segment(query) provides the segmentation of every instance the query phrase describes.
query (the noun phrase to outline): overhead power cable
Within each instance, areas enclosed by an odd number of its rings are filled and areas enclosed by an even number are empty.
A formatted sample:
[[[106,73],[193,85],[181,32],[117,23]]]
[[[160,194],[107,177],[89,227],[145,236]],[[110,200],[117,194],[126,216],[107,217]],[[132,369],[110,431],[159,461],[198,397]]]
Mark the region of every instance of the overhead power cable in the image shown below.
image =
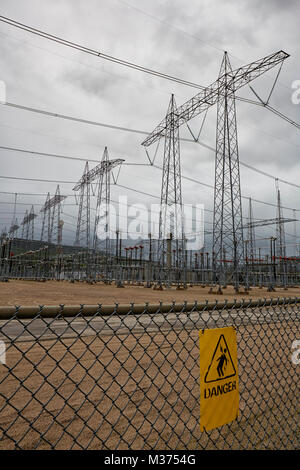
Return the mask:
[[[167,74],[130,62],[124,60],[87,47],[35,28],[7,17],[0,15],[0,21],[9,25],[57,43],[98,57],[145,73],[154,75],[160,78],[166,79],[184,85],[203,90],[205,86]],[[263,101],[256,102],[243,97],[236,96],[236,99],[247,102],[251,102],[253,104],[265,107],[275,114],[300,129],[300,124],[289,118],[270,106],[267,101],[265,104]],[[275,81],[269,96],[270,97],[278,77],[278,74]]]
[[[0,21],[9,25],[59,44],[85,53],[122,65],[141,72],[149,74],[190,87],[203,89],[203,87],[198,84],[167,74],[121,59],[97,50],[87,47],[41,30],[19,22],[13,19],[0,15]]]
[[[93,121],[62,114],[47,111],[12,103],[7,102],[1,104],[15,108],[27,111],[69,120],[97,126],[105,127],[118,130],[136,133],[146,135],[150,134],[146,131],[103,123],[97,121]],[[0,149],[25,153],[36,155],[76,160],[81,161],[85,161],[98,162],[99,160],[89,158],[75,157],[55,154],[51,153],[41,152],[5,146],[0,146]],[[275,176],[246,163],[240,160],[240,165],[244,166],[262,175],[278,181],[296,188],[300,188],[300,185]],[[192,143],[196,143],[215,153],[215,148],[198,140],[183,138],[179,139],[183,141]],[[124,162],[124,165],[145,165],[147,164],[129,163]]]
[[[18,180],[25,181],[32,181],[45,183],[68,184],[75,184],[77,181],[54,180],[50,179],[46,179],[23,177],[17,177],[0,175],[0,179]],[[114,185],[119,187],[125,189],[144,195],[152,197],[160,200],[160,197],[156,195],[152,194],[122,185],[118,183],[114,183]],[[255,202],[263,204],[274,207],[277,207],[277,204],[272,203],[251,198],[253,202]],[[300,213],[300,209],[297,209],[284,206],[280,206],[284,209],[289,210],[294,210]],[[203,184],[198,181],[182,175],[182,178],[187,178],[187,179],[199,184]],[[244,199],[250,200],[248,196],[242,196],[243,200]],[[211,189],[213,189],[212,185],[205,184],[205,185]],[[209,212],[213,212],[213,211],[206,209]],[[156,167],[159,168],[161,167]],[[14,194],[16,193],[11,193]]]

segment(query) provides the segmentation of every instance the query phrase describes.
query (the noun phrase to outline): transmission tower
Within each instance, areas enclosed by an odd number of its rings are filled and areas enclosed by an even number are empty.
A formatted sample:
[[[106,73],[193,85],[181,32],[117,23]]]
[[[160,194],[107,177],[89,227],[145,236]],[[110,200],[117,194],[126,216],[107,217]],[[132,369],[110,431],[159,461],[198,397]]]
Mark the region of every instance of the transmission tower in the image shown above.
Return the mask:
[[[108,253],[109,251],[110,238],[109,229],[110,223],[109,216],[110,194],[110,173],[108,164],[109,160],[109,156],[107,147],[105,147],[101,163],[106,169],[100,174],[99,179],[98,191],[97,198],[95,218],[94,222],[93,243],[93,250],[98,250],[100,241],[104,238],[105,244],[105,252]]]
[[[83,243],[86,248],[90,249],[90,181],[88,176],[89,172],[89,167],[88,162],[86,162],[83,175],[81,179],[78,183],[73,189],[74,191],[80,190],[79,201],[79,209],[78,214],[76,234],[74,246],[79,246]]]
[[[39,211],[43,213],[41,236],[40,241],[46,241],[50,244],[51,238],[50,232],[51,228],[51,219],[50,198],[50,193],[48,192],[45,203],[41,210]]]
[[[297,210],[293,209],[294,227],[294,235],[293,233],[294,241],[294,252],[296,256],[300,254],[299,244],[297,240],[298,240],[297,231],[297,226],[296,211]]]
[[[61,230],[60,226],[61,220],[61,213],[62,209],[61,205],[63,200],[65,200],[67,196],[60,195],[60,188],[58,184],[55,195],[51,198],[49,193],[47,194],[46,201],[40,212],[42,212],[43,216],[41,236],[41,241],[46,241],[51,244],[53,241],[59,245],[61,242]]]
[[[60,188],[58,184],[54,197],[50,200],[50,204],[52,207],[51,228],[50,231],[50,242],[56,241],[54,242],[58,245],[61,245],[62,241],[62,231],[63,223],[61,219],[62,207],[62,202],[67,197],[60,194]]]
[[[277,199],[277,222],[276,226],[277,244],[277,253],[279,257],[284,258],[286,257],[286,250],[285,233],[285,229],[283,221],[283,216],[281,204],[281,199],[279,186],[278,181],[277,179],[275,182],[276,183]]]
[[[6,239],[8,234],[7,235],[7,231],[6,227],[4,227],[1,232],[0,239],[2,243],[5,239]]]
[[[171,238],[175,240],[180,244],[179,248],[183,248],[184,234],[183,204],[182,199],[181,171],[179,133],[179,125],[176,119],[176,105],[173,93],[169,103],[166,119],[166,128],[164,136],[164,151],[162,177],[160,205],[159,226],[159,233],[158,256],[159,261],[163,263],[166,240]]]
[[[240,263],[244,258],[244,252],[242,222],[242,211],[238,146],[237,131],[236,111],[234,87],[229,79],[229,75],[232,71],[227,52],[225,51],[220,70],[219,81],[221,86],[223,85],[224,93],[219,96],[217,107],[217,121],[216,144],[214,199],[213,236],[213,248],[215,269],[220,282],[225,282],[222,259],[224,251],[232,258],[235,288],[238,289],[238,267]]]
[[[283,51],[279,51],[275,53],[236,69],[232,69],[226,52],[222,62],[219,78],[209,86],[202,89],[199,93],[182,105],[176,108],[173,125],[175,129],[191,120],[215,104],[218,104],[217,139],[215,177],[214,214],[213,244],[215,253],[216,270],[220,272],[222,278],[222,264],[221,260],[225,248],[227,253],[231,253],[234,262],[235,288],[238,289],[238,266],[244,254],[243,239],[240,182],[236,121],[235,99],[234,95],[236,91],[262,75],[277,65],[281,66],[284,60],[290,56]],[[156,142],[165,135],[168,127],[168,119],[164,118],[141,144],[146,147]]]
[[[32,206],[29,213],[28,214],[28,210],[26,210],[24,218],[21,224],[22,228],[22,239],[29,240],[34,240],[34,220],[37,216],[34,212],[34,207],[32,204]]]
[[[99,176],[95,218],[94,221],[93,244],[93,249],[97,251],[100,247],[100,241],[104,241],[104,249],[105,253],[109,253],[110,251],[111,229],[110,218],[110,205],[111,183],[111,173],[112,169],[121,164],[125,160],[121,159],[115,159],[109,160],[109,153],[107,147],[105,147],[100,165],[97,167],[97,175]]]
[[[248,237],[247,237],[249,245],[249,257],[251,262],[253,263],[253,262],[256,257],[256,252],[255,231],[255,227],[253,223],[254,222],[253,218],[252,201],[251,196],[249,199],[249,211],[248,218],[249,222],[248,231]]]
[[[80,191],[80,196],[78,217],[76,234],[75,245],[79,246],[83,240],[87,248],[90,249],[90,191],[91,185],[95,180],[98,184],[98,192],[96,212],[93,239],[93,247],[97,246],[97,238],[99,221],[101,217],[101,211],[104,203],[106,207],[107,221],[109,217],[108,212],[110,197],[110,171],[116,166],[121,164],[125,159],[119,159],[109,160],[106,146],[101,163],[89,171],[88,161],[86,162],[85,169],[82,177],[72,190],[76,191]],[[102,194],[106,194],[105,198]]]
[[[18,221],[16,217],[16,213],[17,197],[17,193],[15,193],[15,198],[14,205],[13,216],[10,228],[9,229],[9,236],[12,240],[17,234],[18,230],[20,226],[19,227]]]

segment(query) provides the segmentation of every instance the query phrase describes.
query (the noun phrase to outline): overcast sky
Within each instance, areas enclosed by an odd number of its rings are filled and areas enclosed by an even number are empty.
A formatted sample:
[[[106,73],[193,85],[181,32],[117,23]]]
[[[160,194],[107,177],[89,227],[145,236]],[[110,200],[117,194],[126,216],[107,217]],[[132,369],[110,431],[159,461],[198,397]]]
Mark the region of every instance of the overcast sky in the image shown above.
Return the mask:
[[[29,25],[116,57],[206,86],[217,78],[224,50],[228,51],[233,69],[279,50],[285,50],[291,56],[285,62],[269,104],[300,123],[300,106],[292,103],[292,82],[300,79],[300,35],[299,30],[300,2],[273,0],[188,0],[138,0],[51,0],[1,0],[1,14]],[[178,105],[195,95],[198,90],[133,70],[59,45],[0,22],[0,79],[5,82],[8,102],[15,103],[120,126],[150,131],[164,118],[172,92]],[[131,163],[148,163],[147,157],[141,143],[142,135],[87,125],[34,114],[2,105],[0,120],[0,145],[89,159],[101,159],[104,147],[108,146],[111,158],[124,158]],[[268,111],[256,106],[238,102],[237,110],[240,160],[272,175],[299,184],[300,131]],[[35,156],[0,150],[0,175],[17,177],[59,180],[74,182],[80,178],[85,162]],[[13,208],[14,193],[37,193],[45,196],[18,195],[17,217],[21,221],[25,212],[33,203],[38,213],[48,193],[55,194],[56,184],[0,179],[0,191],[13,194],[0,194],[0,230],[10,225]],[[212,185],[214,181],[214,152],[209,148],[196,144],[181,142],[182,174]],[[122,166],[118,181],[122,185],[159,196],[161,184],[161,171],[151,166]],[[274,180],[241,166],[242,195],[275,204],[276,198]],[[182,179],[184,203],[203,203],[206,209],[213,209],[213,191],[207,187]],[[64,242],[73,242],[78,207],[73,196],[66,199],[64,209]],[[209,110],[200,141],[210,147],[215,147],[216,107]],[[300,210],[299,189],[281,183],[282,205]],[[126,194],[130,202],[157,203],[157,199],[114,186],[111,193],[112,200]],[[262,98],[266,98],[272,86],[277,69],[252,84]],[[276,217],[276,207],[253,203],[254,218]],[[275,227],[257,230],[257,236],[275,235]],[[73,184],[60,184],[61,193],[71,195]],[[201,116],[189,123],[195,131],[201,126]],[[255,98],[248,87],[239,92],[240,96]],[[162,144],[155,160],[158,165],[162,164]],[[211,214],[206,212],[206,229],[211,229]],[[40,234],[41,217],[36,222],[36,239]],[[248,203],[243,199],[243,214],[247,217]],[[290,223],[285,230],[293,236],[294,226]],[[181,137],[189,137],[187,129],[181,129]],[[291,217],[293,212],[285,209],[284,216]],[[292,244],[294,239],[288,236],[286,241]],[[300,236],[300,223],[296,228]]]

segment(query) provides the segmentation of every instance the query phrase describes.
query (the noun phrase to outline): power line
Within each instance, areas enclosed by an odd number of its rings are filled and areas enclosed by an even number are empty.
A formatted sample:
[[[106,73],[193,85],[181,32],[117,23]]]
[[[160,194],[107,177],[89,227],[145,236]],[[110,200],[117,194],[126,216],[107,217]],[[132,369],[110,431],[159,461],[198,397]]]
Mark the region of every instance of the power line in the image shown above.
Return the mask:
[[[75,157],[58,154],[51,153],[38,151],[35,151],[27,149],[13,147],[3,146],[0,145],[0,150],[12,151],[27,154],[34,156],[48,157],[64,159],[76,161],[82,161],[86,162],[87,161],[92,162],[99,163],[99,159],[93,159],[88,157],[84,158],[80,157]]]
[[[24,177],[15,177],[11,176],[1,175],[0,178],[3,179],[15,180],[26,181],[30,181],[46,183],[67,184],[76,184],[76,181],[55,180],[49,179],[34,178]],[[159,196],[148,193],[132,188],[122,185],[115,183],[115,185],[134,192],[144,195],[156,198],[156,199],[160,199]],[[182,175],[182,178],[194,182],[198,184],[203,185],[211,189],[214,189],[213,185],[210,185],[206,183],[201,182],[189,177]],[[252,201],[274,207],[277,207],[277,205],[269,202],[262,201],[252,198]],[[300,211],[300,209],[296,209],[288,207],[282,206],[283,209]],[[162,168],[157,165],[150,165],[154,167],[161,170]],[[248,200],[250,198],[247,196],[243,196],[241,197]],[[274,178],[280,181],[280,179]]]
[[[103,127],[111,129],[125,131],[139,134],[144,135],[149,135],[150,133],[146,131],[129,128],[100,122],[81,118],[77,118],[73,116],[68,115],[39,109],[18,104],[9,102],[3,102],[0,104],[10,107],[35,113],[41,114],[46,116],[58,118],[86,124],[90,125]]]
[[[198,37],[176,26],[171,24],[166,21],[151,14],[126,2],[121,0],[116,0],[120,3],[127,6],[127,7],[140,13],[162,24],[166,25],[170,28],[178,31],[183,34],[199,41],[204,45],[211,47],[220,52],[224,52],[224,50],[223,49],[208,43],[204,41]]]
[[[142,130],[109,124],[85,119],[59,113],[43,110],[14,103],[6,102],[3,105],[18,109],[53,117],[73,121],[80,123],[97,126],[144,135],[149,135],[149,132]],[[240,161],[240,165],[244,166],[260,174],[268,177],[274,180],[277,180],[282,183],[298,188],[300,188],[300,185],[277,177],[271,174]],[[16,148],[0,146],[1,149],[20,151],[25,153],[38,154],[55,157],[68,159],[76,159],[75,157],[66,156],[32,151],[23,149],[16,149]],[[198,140],[185,138],[180,138],[181,141],[196,143],[215,153],[215,148]],[[84,158],[83,161],[99,161],[88,158]],[[250,100],[251,103],[255,103],[262,107],[263,105]],[[76,158],[80,161],[82,159]],[[267,104],[265,107],[269,107]]]
[[[33,27],[29,26],[7,17],[0,15],[0,21],[9,25],[59,44],[109,61],[145,73],[149,74],[184,85],[195,88],[204,88],[198,84],[167,74],[130,62],[124,60],[104,53],[65,39]]]
[[[56,154],[47,152],[36,151],[22,148],[20,148],[5,146],[0,145],[0,150],[12,151],[26,154],[34,156],[48,157],[55,158],[71,160],[75,161],[84,162],[88,161],[90,162],[99,163],[99,157],[98,159],[94,159],[89,157],[73,157],[69,155]],[[123,162],[122,165],[131,166],[149,166],[149,164],[144,163]]]
[[[65,39],[38,29],[4,16],[0,14],[0,21],[4,23],[22,30],[67,47],[110,61],[130,68],[141,72],[149,74],[187,86],[203,90],[205,87],[197,83],[189,81],[142,66],[104,53]],[[298,124],[273,108],[269,107],[267,103],[260,103],[279,116],[288,121],[292,124],[300,127]],[[164,23],[165,22],[157,18],[127,4],[131,8],[133,8],[147,15]],[[195,37],[195,36],[167,23],[169,27],[172,27],[190,36]],[[216,50],[223,51],[223,49],[217,47],[206,43],[197,37],[196,38],[205,44],[215,48]],[[248,100],[244,98],[236,97],[236,99],[240,99],[244,101]],[[233,56],[239,60],[237,57]]]
[[[186,36],[198,41],[204,45],[212,48],[220,52],[224,53],[224,49],[221,48],[213,44],[207,42],[202,39],[194,34],[192,34],[183,29],[176,26],[158,17],[132,5],[127,2],[123,0],[116,0],[120,3],[131,9],[160,23],[165,25],[171,29],[178,31]],[[244,61],[231,53],[229,53],[230,56],[240,62]],[[291,87],[277,80],[280,85],[288,89]],[[265,75],[268,77],[268,74]]]
[[[77,183],[77,181],[73,181],[57,180],[45,179],[37,178],[21,177],[17,177],[2,175],[0,175],[0,178],[3,179],[13,180],[30,181],[48,183],[67,184],[73,184]]]
[[[51,34],[36,28],[29,26],[7,17],[0,15],[0,21],[9,25],[57,43],[110,61],[142,72],[154,75],[158,77],[173,81],[180,84],[204,90],[205,87],[196,83],[192,82],[167,74],[130,62],[115,57],[87,47]],[[254,104],[266,107],[269,110],[298,128],[300,128],[300,124],[287,117],[280,112],[268,105],[268,103],[260,102],[261,103],[246,99],[247,98],[235,97],[240,100],[251,102]],[[126,5],[137,10],[145,14],[147,13],[144,12],[128,4]],[[169,24],[169,26],[179,30],[184,33],[189,34]],[[215,46],[211,46],[219,50],[223,50]],[[155,19],[158,19],[152,15],[146,14],[150,16]]]

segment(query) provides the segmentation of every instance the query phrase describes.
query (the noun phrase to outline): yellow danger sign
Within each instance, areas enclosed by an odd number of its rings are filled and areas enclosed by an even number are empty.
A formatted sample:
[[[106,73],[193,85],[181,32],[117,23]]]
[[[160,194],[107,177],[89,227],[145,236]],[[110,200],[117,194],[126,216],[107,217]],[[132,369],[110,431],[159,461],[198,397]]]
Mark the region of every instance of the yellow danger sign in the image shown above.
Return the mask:
[[[224,327],[226,328],[208,329],[200,331],[200,425],[201,431],[210,430],[230,422],[237,418],[239,409],[238,365],[237,364],[237,353],[236,332],[234,327]]]

